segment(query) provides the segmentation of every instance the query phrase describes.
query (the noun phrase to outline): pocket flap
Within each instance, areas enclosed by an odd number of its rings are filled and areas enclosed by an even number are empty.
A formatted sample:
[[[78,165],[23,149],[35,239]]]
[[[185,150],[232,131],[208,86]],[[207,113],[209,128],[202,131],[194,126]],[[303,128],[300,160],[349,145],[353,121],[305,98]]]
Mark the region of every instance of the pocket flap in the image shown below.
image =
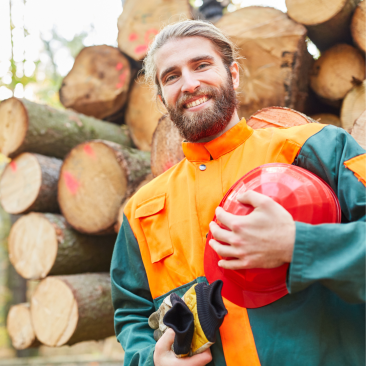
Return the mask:
[[[163,209],[165,205],[165,194],[162,194],[164,195],[154,197],[142,203],[141,206],[136,209],[135,214],[135,218],[140,218],[149,216],[157,213]]]

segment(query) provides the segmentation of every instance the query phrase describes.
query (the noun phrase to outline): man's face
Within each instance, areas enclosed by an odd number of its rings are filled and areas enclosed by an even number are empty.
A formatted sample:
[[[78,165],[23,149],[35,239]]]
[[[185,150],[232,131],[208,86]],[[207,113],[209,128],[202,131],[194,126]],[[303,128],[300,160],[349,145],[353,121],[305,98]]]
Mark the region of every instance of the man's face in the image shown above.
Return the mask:
[[[155,55],[155,60],[157,67],[157,76],[162,92],[162,100],[166,107],[172,120],[178,128],[182,136],[188,141],[197,142],[207,137],[216,135],[222,131],[229,123],[237,105],[236,95],[234,90],[238,85],[238,67],[236,63],[229,69],[225,67],[220,56],[211,41],[202,37],[184,37],[186,38],[173,39],[166,43]]]

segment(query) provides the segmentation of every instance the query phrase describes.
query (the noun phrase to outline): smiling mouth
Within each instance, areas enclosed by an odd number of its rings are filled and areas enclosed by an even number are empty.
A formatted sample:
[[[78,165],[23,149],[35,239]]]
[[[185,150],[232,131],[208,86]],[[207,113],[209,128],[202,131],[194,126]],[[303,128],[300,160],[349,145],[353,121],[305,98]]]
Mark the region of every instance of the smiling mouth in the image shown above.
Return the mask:
[[[206,96],[203,97],[199,99],[197,99],[191,102],[184,105],[184,108],[188,109],[199,105],[204,103],[208,101],[210,98]]]

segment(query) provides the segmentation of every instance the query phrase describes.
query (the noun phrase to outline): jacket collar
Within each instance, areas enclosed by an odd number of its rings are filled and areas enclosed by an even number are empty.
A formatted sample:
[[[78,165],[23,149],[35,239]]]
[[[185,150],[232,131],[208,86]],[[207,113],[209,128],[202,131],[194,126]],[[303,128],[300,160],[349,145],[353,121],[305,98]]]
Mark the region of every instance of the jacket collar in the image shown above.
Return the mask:
[[[184,154],[188,160],[192,162],[197,161],[208,161],[212,159],[217,159],[223,155],[233,150],[246,141],[253,133],[253,129],[247,125],[244,117],[242,120],[229,130],[222,135],[211,141],[204,143],[193,143],[184,141],[182,144]]]

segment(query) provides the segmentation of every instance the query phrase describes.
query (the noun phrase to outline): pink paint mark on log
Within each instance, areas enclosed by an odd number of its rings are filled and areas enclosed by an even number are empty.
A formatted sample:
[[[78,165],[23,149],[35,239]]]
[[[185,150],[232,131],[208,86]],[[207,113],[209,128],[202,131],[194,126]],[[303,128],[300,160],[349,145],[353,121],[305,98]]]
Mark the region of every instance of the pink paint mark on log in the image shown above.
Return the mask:
[[[147,45],[140,45],[135,48],[135,53],[137,54],[142,53],[146,51],[147,51],[148,47]]]
[[[12,161],[10,164],[10,166],[13,172],[16,172],[17,170],[17,166],[16,162]]]
[[[119,87],[123,87],[125,83],[127,75],[127,70],[126,70],[121,74],[119,75],[119,79],[120,81],[119,85],[122,85]]]
[[[128,38],[130,42],[134,41],[138,39],[138,34],[134,33],[132,33],[128,36],[130,37]]]
[[[117,70],[121,70],[123,67],[123,65],[120,61],[118,64],[117,62],[116,69]]]
[[[85,144],[83,148],[85,153],[90,156],[94,158],[95,158],[95,153],[92,147],[88,144]]]
[[[117,83],[119,84],[116,84],[116,89],[122,88],[123,85],[121,83]]]
[[[63,177],[65,181],[66,186],[71,193],[72,195],[76,194],[80,186],[80,184],[77,180],[71,173],[67,172],[63,172]]]
[[[164,166],[164,172],[171,168],[173,165],[171,162],[166,162],[166,164]]]

